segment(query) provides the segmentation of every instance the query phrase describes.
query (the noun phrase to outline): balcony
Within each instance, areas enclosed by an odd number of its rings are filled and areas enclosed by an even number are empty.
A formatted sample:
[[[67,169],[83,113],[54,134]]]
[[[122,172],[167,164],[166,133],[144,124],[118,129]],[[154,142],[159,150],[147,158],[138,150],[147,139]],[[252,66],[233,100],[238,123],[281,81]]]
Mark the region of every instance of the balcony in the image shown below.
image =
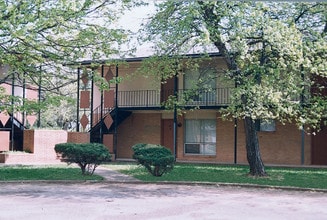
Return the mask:
[[[159,90],[141,90],[137,91],[119,91],[117,95],[118,107],[123,108],[161,108],[161,104],[166,101],[168,97],[174,94],[174,91],[170,90],[161,91]],[[181,100],[185,100],[183,106],[186,107],[197,107],[195,106],[204,107],[218,107],[227,106],[230,102],[230,96],[232,88],[215,88],[217,89],[203,90],[178,90],[178,96]]]

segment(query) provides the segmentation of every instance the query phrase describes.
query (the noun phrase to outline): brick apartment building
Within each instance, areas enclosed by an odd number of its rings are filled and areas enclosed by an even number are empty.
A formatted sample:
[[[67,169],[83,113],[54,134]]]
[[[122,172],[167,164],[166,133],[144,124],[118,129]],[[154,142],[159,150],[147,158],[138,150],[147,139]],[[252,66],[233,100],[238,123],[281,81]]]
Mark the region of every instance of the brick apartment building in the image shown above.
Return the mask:
[[[222,163],[246,163],[245,141],[243,121],[224,121],[217,110],[225,107],[230,103],[229,95],[234,86],[232,82],[222,81],[219,76],[226,66],[223,58],[218,54],[210,54],[211,59],[202,62],[198,71],[185,68],[185,74],[180,73],[163,84],[154,78],[141,76],[131,77],[140,66],[144,58],[128,58],[121,65],[102,62],[96,70],[99,76],[108,81],[120,77],[124,80],[119,83],[110,83],[109,90],[101,91],[93,78],[88,76],[87,71],[93,68],[92,61],[84,61],[78,68],[78,116],[79,124],[76,131],[83,132],[89,132],[91,142],[98,142],[103,143],[107,146],[117,159],[132,159],[132,146],[137,143],[146,143],[161,144],[171,149],[178,161],[192,161]],[[263,161],[267,164],[304,165],[320,164],[327,165],[327,130],[325,126],[316,136],[308,135],[292,124],[283,125],[274,121],[258,126],[258,133]],[[218,77],[210,79],[206,84],[210,89],[197,91],[188,102],[183,104],[184,110],[182,115],[177,115],[176,111],[166,110],[162,107],[162,102],[167,101],[169,95],[176,94],[180,96],[187,94],[195,80],[201,75],[209,78],[214,71]],[[189,58],[197,58],[199,55],[190,55]]]

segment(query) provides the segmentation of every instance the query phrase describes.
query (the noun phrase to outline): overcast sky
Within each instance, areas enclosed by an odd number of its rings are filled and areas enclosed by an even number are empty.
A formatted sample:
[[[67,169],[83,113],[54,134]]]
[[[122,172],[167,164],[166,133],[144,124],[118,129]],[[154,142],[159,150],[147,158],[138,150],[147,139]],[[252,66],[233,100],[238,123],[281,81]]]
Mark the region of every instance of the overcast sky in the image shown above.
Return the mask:
[[[120,27],[124,27],[122,28],[128,29],[136,33],[137,33],[140,28],[141,24],[146,22],[150,15],[154,15],[155,9],[153,2],[155,1],[149,1],[149,5],[147,6],[143,6],[134,8],[130,11],[126,11],[124,15],[122,17],[117,24]],[[148,56],[152,54],[150,46],[150,44],[145,44],[141,45],[138,45],[136,54],[134,55],[138,57]]]

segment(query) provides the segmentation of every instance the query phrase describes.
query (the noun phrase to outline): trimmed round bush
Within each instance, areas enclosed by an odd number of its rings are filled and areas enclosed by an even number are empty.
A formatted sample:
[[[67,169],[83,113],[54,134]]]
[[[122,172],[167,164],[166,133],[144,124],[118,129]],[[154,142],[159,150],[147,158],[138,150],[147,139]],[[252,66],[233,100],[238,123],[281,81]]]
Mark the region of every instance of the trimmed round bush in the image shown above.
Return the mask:
[[[83,176],[84,175],[88,174],[92,175],[95,171],[96,167],[104,162],[107,162],[111,160],[111,156],[107,148],[103,144],[95,143],[61,143],[55,145],[55,152],[57,153],[57,157],[63,162],[65,162],[69,164],[74,163],[78,164],[82,171]]]
[[[145,167],[153,176],[157,176],[158,177],[172,170],[175,162],[175,159],[170,150],[164,147],[165,146],[157,145],[140,143],[138,144],[137,144],[132,147],[133,151],[134,151],[133,158],[137,160],[137,162]]]

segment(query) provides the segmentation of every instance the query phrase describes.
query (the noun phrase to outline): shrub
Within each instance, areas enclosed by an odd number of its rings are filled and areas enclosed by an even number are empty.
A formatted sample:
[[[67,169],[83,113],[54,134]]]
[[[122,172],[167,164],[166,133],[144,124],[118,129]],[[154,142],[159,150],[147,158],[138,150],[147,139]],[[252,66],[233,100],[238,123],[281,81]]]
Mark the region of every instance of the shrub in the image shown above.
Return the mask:
[[[61,161],[69,164],[74,163],[78,164],[82,171],[82,175],[90,174],[91,176],[94,172],[97,166],[104,162],[110,161],[111,156],[107,148],[103,144],[95,143],[61,143],[55,145],[55,151],[58,157]]]
[[[174,165],[175,160],[173,155],[172,155],[171,151],[163,146],[159,145],[148,144],[140,143],[141,144],[137,144],[132,147],[133,151],[134,151],[133,158],[137,160],[138,163],[142,165],[154,176],[162,176],[163,174],[168,172],[172,170]]]

